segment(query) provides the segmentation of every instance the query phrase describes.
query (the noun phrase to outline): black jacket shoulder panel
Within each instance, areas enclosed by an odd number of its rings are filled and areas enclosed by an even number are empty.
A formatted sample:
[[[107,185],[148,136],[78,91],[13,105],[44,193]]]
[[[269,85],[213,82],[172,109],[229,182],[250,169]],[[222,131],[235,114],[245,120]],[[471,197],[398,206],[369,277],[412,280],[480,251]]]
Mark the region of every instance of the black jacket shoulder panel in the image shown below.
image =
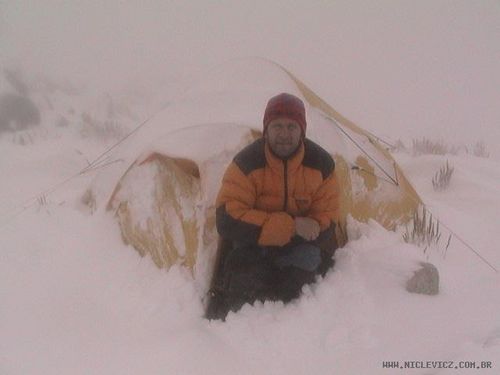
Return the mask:
[[[263,137],[255,141],[243,149],[234,157],[233,161],[240,169],[245,175],[249,175],[253,171],[257,169],[264,168],[266,164],[265,153],[265,143]]]
[[[310,168],[320,170],[324,179],[330,176],[333,172],[335,168],[335,163],[331,155],[325,150],[320,146],[314,142],[306,138],[304,141],[305,152],[304,154],[303,165]]]

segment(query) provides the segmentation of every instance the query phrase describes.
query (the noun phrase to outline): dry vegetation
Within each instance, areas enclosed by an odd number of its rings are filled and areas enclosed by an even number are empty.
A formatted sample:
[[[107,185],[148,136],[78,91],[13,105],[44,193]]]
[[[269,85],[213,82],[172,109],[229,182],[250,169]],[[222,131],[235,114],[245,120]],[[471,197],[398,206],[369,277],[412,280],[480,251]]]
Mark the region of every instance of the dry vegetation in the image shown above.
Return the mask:
[[[34,144],[38,141],[43,140],[47,140],[55,137],[55,135],[51,135],[47,129],[41,128],[35,128],[37,129],[32,129],[20,131],[15,132],[11,134],[5,134],[6,139],[10,139],[12,143],[17,145],[26,146]]]
[[[412,222],[406,229],[405,233],[403,233],[403,238],[405,242],[414,244],[424,248],[424,253],[426,253],[429,248],[434,247],[438,248],[442,245],[441,240],[442,234],[440,228],[439,221],[432,216],[425,207],[422,207],[415,211]],[[444,251],[445,253],[448,248],[451,240],[451,234],[447,240]]]
[[[479,141],[471,146],[463,145],[458,145],[448,144],[440,140],[436,141],[425,137],[418,139],[413,139],[411,144],[408,148],[401,140],[397,140],[391,150],[394,152],[407,152],[414,156],[427,155],[457,155],[461,154],[472,155],[477,157],[488,158],[490,154],[484,141]]]
[[[125,129],[119,122],[114,120],[110,120],[100,121],[92,117],[85,112],[82,116],[82,120],[80,133],[82,137],[87,138],[96,138],[105,140],[109,140],[120,139],[124,137],[126,133]]]
[[[486,144],[482,141],[480,141],[475,143],[472,149],[472,154],[477,157],[488,158],[490,155],[489,151],[487,149]]]
[[[449,187],[452,175],[453,175],[454,169],[454,168],[449,165],[448,161],[446,161],[446,164],[440,168],[440,169],[434,176],[432,180],[432,184],[435,191],[443,191],[447,189]]]

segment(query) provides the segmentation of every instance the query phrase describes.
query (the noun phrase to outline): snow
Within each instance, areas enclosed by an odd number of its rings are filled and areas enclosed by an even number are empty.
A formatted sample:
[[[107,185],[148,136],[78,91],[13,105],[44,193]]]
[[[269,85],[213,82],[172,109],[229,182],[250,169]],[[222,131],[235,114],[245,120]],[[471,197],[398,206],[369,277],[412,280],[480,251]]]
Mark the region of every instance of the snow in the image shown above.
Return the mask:
[[[133,197],[128,203],[127,207],[135,219],[135,224],[139,226],[142,230],[147,230],[147,220],[155,215],[154,205],[155,201],[155,178],[157,165],[152,164],[148,164],[139,168],[133,168],[124,178],[119,191],[114,199],[118,202],[124,200],[124,197]]]
[[[499,277],[454,239],[445,260],[436,252],[431,255],[441,275],[441,294],[432,297],[409,294],[404,289],[405,282],[425,257],[421,249],[404,243],[398,234],[387,232],[375,223],[349,225],[352,241],[337,253],[335,269],[316,285],[305,288],[303,297],[291,304],[269,303],[246,306],[237,314],[231,313],[225,323],[204,321],[202,303],[196,285],[187,271],[175,267],[167,272],[158,270],[148,258],[140,258],[136,251],[122,244],[117,224],[106,214],[86,215],[79,210],[75,200],[85,187],[80,183],[77,189],[62,188],[47,204],[29,208],[0,227],[0,246],[1,250],[0,277],[2,307],[0,311],[0,369],[7,374],[47,374],[51,373],[92,374],[178,373],[187,374],[263,373],[282,374],[327,373],[356,374],[389,374],[397,370],[382,369],[382,360],[459,360],[492,361],[497,367],[500,359]],[[496,248],[498,236],[498,186],[499,162],[468,156],[451,159],[457,173],[449,192],[435,193],[430,186],[430,177],[445,157],[397,155],[403,168],[431,208],[498,267],[500,260]],[[2,165],[2,175],[8,176],[9,185],[2,184],[2,207],[9,196],[14,202],[25,196],[25,190],[13,191],[12,186],[38,186],[58,180],[69,168],[65,163],[46,163],[58,154],[65,161],[71,160],[72,152],[65,147],[54,152],[51,141],[39,141],[36,146],[13,146],[4,140],[1,147],[12,155],[25,151],[25,157]],[[58,195],[73,197],[61,203]],[[411,370],[415,374],[430,372]],[[39,158],[40,152],[48,158]]]
[[[0,138],[2,152],[0,198],[0,373],[11,374],[363,374],[395,374],[497,373],[500,365],[500,276],[455,237],[444,257],[442,249],[433,248],[424,253],[422,249],[402,241],[400,232],[388,232],[375,222],[363,224],[350,220],[348,227],[350,242],[336,253],[336,267],[315,285],[305,287],[301,298],[289,304],[268,302],[244,306],[239,313],[230,313],[226,322],[204,320],[201,282],[205,269],[194,275],[179,266],[160,271],[148,257],[141,258],[135,250],[123,244],[116,220],[102,208],[118,179],[141,152],[170,150],[171,156],[188,157],[198,162],[207,189],[202,192],[206,204],[215,197],[223,164],[241,144],[248,128],[259,129],[262,101],[277,86],[286,90],[288,82],[271,73],[269,79],[257,82],[249,74],[236,92],[227,92],[233,82],[222,82],[218,97],[196,96],[204,90],[197,88],[156,116],[146,130],[131,137],[112,157],[120,162],[77,177],[60,185],[108,147],[100,139],[79,137],[76,133],[46,126],[48,137],[36,137],[31,145],[14,144],[9,136]],[[499,270],[500,160],[465,155],[413,155],[401,152],[394,155],[432,213]],[[432,261],[440,271],[441,287],[438,296],[425,296],[407,293],[404,285],[422,261]],[[382,361],[492,361],[493,370],[471,370],[423,369],[399,370],[382,368]],[[455,169],[449,189],[440,193],[432,190],[431,178],[447,159]],[[99,209],[91,215],[81,207],[80,198],[91,185],[99,199]],[[223,96],[235,97],[233,111],[217,106]],[[207,110],[207,118],[198,118],[186,102]],[[46,191],[45,199],[36,199],[41,191]],[[257,67],[255,74],[269,74]],[[224,150],[219,156],[212,150]],[[320,130],[315,135],[321,141]]]

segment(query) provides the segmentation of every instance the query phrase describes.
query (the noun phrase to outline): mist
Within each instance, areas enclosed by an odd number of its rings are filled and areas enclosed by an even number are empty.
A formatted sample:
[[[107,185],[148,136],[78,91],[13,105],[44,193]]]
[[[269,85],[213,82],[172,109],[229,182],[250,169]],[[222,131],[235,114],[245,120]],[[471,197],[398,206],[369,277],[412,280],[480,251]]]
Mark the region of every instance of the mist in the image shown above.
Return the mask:
[[[483,139],[494,152],[500,140],[500,4],[497,0],[467,1],[362,1],[227,1],[88,1],[84,2],[7,0],[0,3],[0,66],[9,66],[72,82],[98,92],[118,93],[129,90],[154,91],[168,99],[215,67],[230,60],[248,57],[261,57],[276,61],[293,72],[340,112],[363,127],[380,135],[392,138],[426,136],[471,143]]]

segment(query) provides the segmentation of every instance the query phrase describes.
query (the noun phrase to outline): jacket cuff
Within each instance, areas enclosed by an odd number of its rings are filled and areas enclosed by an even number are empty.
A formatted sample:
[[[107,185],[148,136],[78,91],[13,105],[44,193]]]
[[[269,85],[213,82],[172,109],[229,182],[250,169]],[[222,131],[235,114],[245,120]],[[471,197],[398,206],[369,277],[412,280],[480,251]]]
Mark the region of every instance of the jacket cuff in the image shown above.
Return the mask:
[[[263,224],[261,233],[258,242],[259,246],[283,246],[290,242],[291,238],[295,233],[295,222],[291,215],[284,212],[276,212],[269,214],[268,220]]]

